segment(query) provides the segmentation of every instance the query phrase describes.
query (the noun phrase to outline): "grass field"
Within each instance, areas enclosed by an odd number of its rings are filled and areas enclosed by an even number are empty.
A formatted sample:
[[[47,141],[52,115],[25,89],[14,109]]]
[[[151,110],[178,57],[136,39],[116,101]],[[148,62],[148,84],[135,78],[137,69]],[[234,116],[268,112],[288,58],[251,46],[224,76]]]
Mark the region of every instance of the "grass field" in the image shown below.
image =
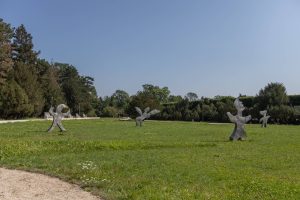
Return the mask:
[[[23,169],[51,175],[80,185],[87,190],[101,196],[106,199],[228,199],[300,199],[300,126],[286,126],[272,125],[264,130],[258,125],[246,125],[248,137],[247,141],[237,142],[229,142],[228,138],[233,128],[231,124],[210,125],[205,123],[187,122],[168,122],[146,121],[143,128],[135,127],[135,122],[123,122],[110,119],[100,119],[98,120],[83,120],[65,121],[64,126],[68,131],[62,135],[57,129],[50,134],[45,132],[50,124],[50,121],[16,123],[12,124],[0,124],[0,166],[11,168]]]

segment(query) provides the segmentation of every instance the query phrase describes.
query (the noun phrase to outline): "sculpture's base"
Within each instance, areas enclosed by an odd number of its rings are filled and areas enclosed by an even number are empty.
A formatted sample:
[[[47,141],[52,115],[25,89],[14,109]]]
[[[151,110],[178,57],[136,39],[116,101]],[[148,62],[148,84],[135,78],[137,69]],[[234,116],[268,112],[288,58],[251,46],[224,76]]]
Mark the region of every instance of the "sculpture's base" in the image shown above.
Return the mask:
[[[66,130],[60,130],[61,134],[63,132],[66,132]],[[47,130],[48,133],[50,133],[54,130]]]
[[[239,141],[243,141],[247,139],[243,138],[239,138],[235,139],[230,137],[229,140],[232,141],[236,140]]]
[[[267,128],[267,124],[262,124],[261,127],[263,128]]]
[[[136,126],[138,127],[142,127],[143,122],[141,121],[136,121]]]
[[[229,140],[233,141],[236,140],[245,140],[246,138],[246,134],[244,130],[239,128],[236,128],[236,126],[233,132],[229,138]]]

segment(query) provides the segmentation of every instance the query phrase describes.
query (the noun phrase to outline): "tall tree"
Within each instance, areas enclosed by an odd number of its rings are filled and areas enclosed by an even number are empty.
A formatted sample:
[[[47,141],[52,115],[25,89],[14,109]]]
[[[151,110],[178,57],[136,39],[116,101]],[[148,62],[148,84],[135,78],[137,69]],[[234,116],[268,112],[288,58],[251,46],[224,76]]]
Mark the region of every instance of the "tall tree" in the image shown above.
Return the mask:
[[[34,69],[34,65],[37,61],[37,58],[40,52],[35,52],[37,51],[33,50],[34,46],[32,41],[32,37],[30,33],[28,33],[24,25],[23,24],[19,26],[15,31],[13,42],[13,47],[14,49],[13,54],[14,58],[16,61],[20,61],[26,64],[30,64],[27,66]]]
[[[130,99],[129,94],[126,92],[122,90],[116,90],[112,96],[111,97],[112,103],[113,101],[114,106],[118,107],[116,108],[126,109],[129,103]]]
[[[166,87],[160,88],[159,86],[155,86],[150,84],[144,84],[143,87],[143,91],[137,92],[140,93],[144,93],[145,96],[147,96],[155,98],[161,103],[163,103],[167,102],[168,98],[170,94],[170,90]]]
[[[188,92],[185,97],[186,98],[190,101],[196,101],[198,99],[198,95],[197,94],[192,92]]]
[[[259,93],[257,97],[257,100],[260,107],[260,109],[265,109],[268,107],[273,106],[277,106],[284,105],[288,104],[289,100],[287,94],[285,86],[281,83],[269,83],[269,84],[259,91]]]
[[[80,78],[77,70],[74,66],[67,64],[59,63],[55,63],[55,66],[59,68],[60,71],[59,76],[59,81],[67,104],[71,109],[71,110],[74,114],[80,112],[80,103],[84,100],[82,100],[80,84]]]
[[[33,49],[32,36],[28,33],[23,25],[22,25],[16,29],[13,40],[13,44],[14,74],[14,78],[17,83],[24,89],[29,99],[29,103],[33,105],[34,109],[32,115],[39,116],[43,110],[44,106],[44,100],[41,89],[40,84],[38,81],[37,66],[37,57],[39,53]]]
[[[11,40],[13,36],[13,30],[10,26],[10,25],[4,22],[3,19],[0,18],[0,85],[3,85],[5,82],[7,78],[9,72],[12,68],[13,64],[12,55],[12,51]]]
[[[50,107],[56,105],[63,103],[65,103],[64,97],[61,89],[59,83],[59,69],[45,60],[43,59],[38,59],[37,67],[38,73],[38,80],[41,85],[42,90],[45,101],[44,110],[49,110]]]
[[[94,84],[94,78],[93,78],[89,76],[80,76],[81,84],[81,94],[83,102],[80,103],[83,105],[82,108],[83,112],[90,116],[96,116],[98,108],[99,108],[100,100],[98,99],[96,90]]]

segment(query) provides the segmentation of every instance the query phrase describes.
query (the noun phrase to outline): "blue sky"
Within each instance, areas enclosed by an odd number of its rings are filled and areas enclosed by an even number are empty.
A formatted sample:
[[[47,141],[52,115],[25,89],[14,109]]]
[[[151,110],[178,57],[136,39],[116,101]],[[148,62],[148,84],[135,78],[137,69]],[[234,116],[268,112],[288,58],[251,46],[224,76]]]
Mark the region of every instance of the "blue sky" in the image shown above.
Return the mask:
[[[201,96],[230,95],[234,96],[240,94],[254,95],[269,82],[280,82],[285,85],[289,94],[300,94],[300,1],[294,0],[185,0],[153,0],[149,1],[143,0],[42,0],[0,0],[0,18],[15,27],[23,24],[32,35],[36,50],[41,50],[40,57],[51,61],[67,63],[75,65],[81,74],[95,77],[95,83],[99,96],[110,95],[117,89],[122,89],[134,95],[144,83],[148,83],[161,86],[168,86],[172,93],[178,95],[184,95],[188,92],[194,92]]]

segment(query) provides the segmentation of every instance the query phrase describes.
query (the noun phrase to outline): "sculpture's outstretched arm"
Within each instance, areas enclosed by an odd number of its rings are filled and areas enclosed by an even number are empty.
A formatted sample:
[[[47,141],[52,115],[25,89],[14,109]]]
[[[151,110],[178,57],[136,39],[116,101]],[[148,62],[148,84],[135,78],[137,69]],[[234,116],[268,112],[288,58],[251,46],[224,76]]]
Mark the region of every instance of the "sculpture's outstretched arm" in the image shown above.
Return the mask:
[[[64,113],[62,113],[63,117],[68,117],[70,114],[70,109],[68,112]]]
[[[140,116],[143,114],[140,108],[139,107],[135,107],[136,111],[138,112]]]
[[[243,123],[246,123],[252,119],[251,115],[249,115],[244,117],[238,116],[237,115],[238,120]]]
[[[151,115],[149,116],[154,115],[160,113],[160,111],[156,109],[152,110],[149,114]]]
[[[252,119],[252,117],[253,116],[249,115],[245,117],[245,123],[246,123]]]
[[[237,120],[235,116],[234,116],[229,112],[226,113],[228,117],[231,122],[236,123],[236,119]]]

